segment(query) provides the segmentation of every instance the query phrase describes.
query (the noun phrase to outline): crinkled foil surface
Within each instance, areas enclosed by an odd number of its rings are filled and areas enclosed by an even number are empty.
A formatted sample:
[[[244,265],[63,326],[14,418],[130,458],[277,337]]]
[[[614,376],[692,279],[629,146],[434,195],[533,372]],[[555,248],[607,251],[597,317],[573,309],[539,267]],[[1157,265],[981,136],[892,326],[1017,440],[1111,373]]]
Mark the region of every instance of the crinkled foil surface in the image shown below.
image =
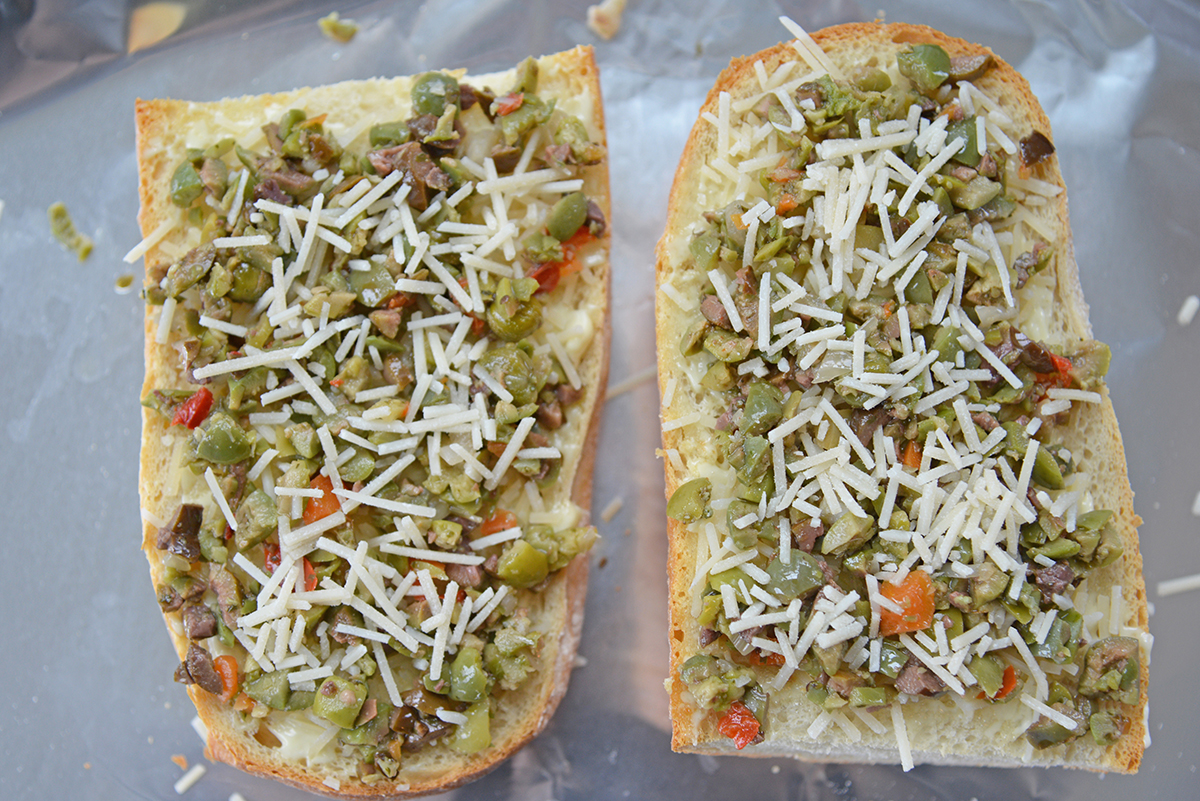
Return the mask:
[[[630,0],[619,35],[602,41],[585,26],[586,0],[321,3],[98,0],[0,0],[0,487],[4,565],[0,585],[0,799],[166,799],[182,772],[170,756],[204,763],[185,690],[170,680],[176,659],[163,630],[141,552],[136,482],[142,372],[142,308],[137,294],[117,294],[113,284],[127,273],[141,286],[141,266],[121,262],[138,239],[133,100],[167,96],[201,100],[441,67],[488,71],[585,42],[597,46],[608,120],[613,209],[614,330],[610,387],[636,375],[648,379],[608,402],[597,463],[594,513],[604,538],[595,551],[581,656],[585,659],[548,731],[494,773],[447,799],[879,799],[1116,800],[1196,798],[1200,758],[1197,624],[1200,593],[1158,597],[1157,582],[1200,571],[1200,522],[1191,512],[1200,484],[1200,427],[1195,424],[1200,327],[1176,322],[1184,298],[1200,292],[1197,258],[1200,167],[1200,11],[1182,0],[1010,0],[1006,2],[782,2]],[[1069,771],[843,766],[672,754],[663,680],[667,670],[664,508],[653,336],[653,247],[661,232],[672,175],[698,106],[727,61],[788,38],[776,19],[784,12],[808,28],[878,18],[925,23],[992,48],[1026,75],[1049,114],[1069,191],[1076,250],[1096,336],[1112,346],[1111,392],[1121,423],[1138,512],[1155,633],[1150,695],[1151,745],[1137,777],[1099,776]],[[305,794],[216,765],[187,794],[197,801],[242,795],[249,801],[298,798]],[[95,253],[81,264],[51,239],[46,209],[64,200],[81,230],[96,239]],[[349,45],[322,37],[316,21],[334,8],[362,28]],[[609,523],[599,512],[619,497],[624,505]]]

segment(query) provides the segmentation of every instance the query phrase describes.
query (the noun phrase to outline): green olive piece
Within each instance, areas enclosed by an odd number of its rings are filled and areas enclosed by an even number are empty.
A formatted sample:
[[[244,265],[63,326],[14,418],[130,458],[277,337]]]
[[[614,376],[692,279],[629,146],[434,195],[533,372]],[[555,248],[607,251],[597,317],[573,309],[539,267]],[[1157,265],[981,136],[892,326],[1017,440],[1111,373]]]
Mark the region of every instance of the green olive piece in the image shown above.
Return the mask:
[[[234,464],[249,457],[253,449],[249,437],[232,416],[225,412],[215,411],[208,416],[200,428],[196,428],[196,451],[198,456],[212,463],[224,465]]]
[[[830,527],[824,536],[821,552],[825,554],[833,554],[850,552],[858,549],[869,540],[875,530],[875,520],[869,517],[860,517],[850,512],[845,512]]]
[[[1031,559],[1039,555],[1057,561],[1073,557],[1081,551],[1081,545],[1076,541],[1062,536],[1039,547],[1029,549],[1028,554]]]
[[[711,677],[719,674],[719,668],[716,658],[707,654],[697,654],[688,658],[679,668],[680,677],[687,685],[692,685]]]
[[[951,187],[948,191],[951,199],[956,207],[969,211],[977,210],[999,196],[1003,188],[1001,184],[983,176],[976,176],[964,185]]]
[[[858,89],[868,92],[882,92],[891,87],[891,81],[887,74],[876,67],[866,66],[858,68],[852,77],[852,81]]]
[[[949,325],[942,325],[934,336],[932,349],[938,351],[940,361],[953,363],[958,353],[962,350],[958,340],[961,333],[957,328]]]
[[[372,148],[398,145],[406,143],[412,135],[404,121],[396,122],[381,123],[371,127],[369,134],[369,143]]]
[[[958,122],[950,124],[947,129],[947,141],[952,142],[957,138],[963,138],[964,146],[954,155],[953,160],[966,166],[975,167],[980,163],[982,156],[978,149],[977,130],[975,117],[968,117]]]
[[[720,239],[714,232],[707,232],[692,240],[689,247],[697,269],[706,273],[716,266],[718,254],[720,250]]]
[[[547,220],[547,229],[549,234],[561,242],[565,242],[573,236],[586,219],[588,208],[588,198],[581,192],[574,192],[563,197],[551,208]]]
[[[710,479],[703,477],[690,480],[679,486],[672,495],[667,505],[667,516],[684,523],[691,523],[711,516],[712,511],[708,504],[712,489]]]
[[[491,744],[490,729],[490,711],[488,699],[484,698],[472,704],[464,712],[467,718],[466,722],[459,724],[454,734],[449,740],[449,746],[454,750],[464,754],[473,754],[486,748]]]
[[[971,663],[971,671],[979,685],[988,698],[994,698],[1003,686],[1003,680],[1004,666],[997,658],[989,654],[985,654],[976,657]]]
[[[888,704],[888,695],[886,689],[882,687],[855,687],[850,691],[848,700],[851,707],[856,708],[864,708],[882,706]]]
[[[746,433],[752,435],[763,434],[776,426],[782,418],[783,410],[783,395],[780,389],[771,384],[759,381],[751,384],[745,403],[740,428]]]
[[[334,675],[325,679],[318,689],[312,705],[313,714],[328,720],[341,728],[352,729],[367,695],[367,687],[364,683],[351,680]]]
[[[372,475],[375,465],[375,458],[369,453],[360,451],[349,460],[339,471],[343,480],[352,483],[367,480]]]
[[[513,396],[515,405],[522,406],[535,401],[539,387],[533,364],[528,355],[516,345],[506,344],[487,350],[477,363],[480,367],[502,383]]]
[[[1070,373],[1073,380],[1083,389],[1088,390],[1093,389],[1102,384],[1102,380],[1109,368],[1111,360],[1111,352],[1108,346],[1101,342],[1092,341],[1082,344],[1079,350],[1070,355],[1071,366]]]
[[[231,285],[228,295],[232,300],[243,302],[256,302],[273,283],[270,274],[247,263],[242,262],[235,265],[231,278]]]
[[[169,267],[163,288],[169,297],[176,297],[183,292],[204,278],[210,269],[216,257],[216,250],[210,245],[204,245],[191,250],[180,259]]]
[[[537,126],[548,122],[553,112],[553,103],[547,104],[535,96],[526,94],[520,107],[506,115],[497,117],[496,121],[504,144],[510,146],[516,145],[523,135]]]
[[[921,93],[927,94],[938,88],[949,76],[951,68],[951,61],[946,51],[941,46],[930,44],[917,44],[910,49],[897,55],[899,72],[909,78]]]
[[[234,544],[239,551],[243,551],[263,541],[268,535],[277,531],[278,522],[276,504],[262,489],[255,489],[241,504],[237,511],[238,528],[234,535]]]
[[[816,558],[802,551],[793,550],[786,565],[781,559],[774,559],[768,564],[766,571],[770,578],[767,588],[779,598],[801,598],[822,586],[824,582],[824,575]]]
[[[523,540],[515,540],[501,556],[496,572],[502,580],[516,588],[527,588],[539,583],[546,578],[549,568],[547,556]]]
[[[381,306],[396,294],[396,282],[384,263],[371,261],[367,270],[351,270],[348,282],[351,290],[356,294],[359,301],[368,307],[377,308]]]
[[[460,95],[459,84],[453,76],[439,72],[430,72],[419,76],[412,87],[411,94],[414,115],[430,114],[441,117],[448,103],[458,106]]]
[[[536,332],[541,325],[542,317],[540,301],[532,297],[524,301],[518,300],[513,283],[507,278],[502,278],[497,287],[494,300],[488,308],[486,316],[489,327],[496,336],[508,342],[517,342]]]
[[[709,328],[704,339],[703,348],[720,360],[726,362],[741,362],[747,358],[754,345],[754,340],[748,337],[743,337],[733,332],[718,328]]]
[[[1032,472],[1032,479],[1037,483],[1050,489],[1062,489],[1065,485],[1063,476],[1055,457],[1043,446],[1039,446]]]
[[[727,508],[727,524],[730,535],[737,549],[741,551],[749,550],[757,542],[761,525],[756,520],[742,527],[738,527],[736,521],[748,515],[756,515],[757,505],[738,499],[734,499]]]
[[[343,729],[339,737],[342,742],[351,745],[376,745],[390,732],[390,722],[393,712],[392,705],[379,699],[377,703],[376,715],[370,720],[352,729]]]
[[[290,684],[287,677],[287,671],[272,671],[244,684],[243,689],[247,696],[273,709],[282,710],[286,709],[290,693]]]
[[[1105,746],[1113,744],[1127,731],[1127,724],[1110,712],[1098,712],[1091,715],[1088,719],[1088,725],[1091,736],[1098,745]]]
[[[1054,709],[1074,721],[1076,725],[1073,730],[1069,730],[1060,724],[1043,716],[1026,731],[1026,737],[1031,744],[1039,750],[1072,740],[1087,730],[1087,719],[1068,702],[1060,702],[1049,705]]]
[[[472,703],[486,696],[488,677],[484,670],[481,652],[476,648],[465,647],[460,650],[451,664],[449,672],[450,680],[450,688],[449,697],[455,701]]]
[[[172,201],[175,205],[185,208],[191,205],[202,193],[204,189],[204,184],[198,172],[191,162],[185,160],[174,171],[170,184],[170,192]]]

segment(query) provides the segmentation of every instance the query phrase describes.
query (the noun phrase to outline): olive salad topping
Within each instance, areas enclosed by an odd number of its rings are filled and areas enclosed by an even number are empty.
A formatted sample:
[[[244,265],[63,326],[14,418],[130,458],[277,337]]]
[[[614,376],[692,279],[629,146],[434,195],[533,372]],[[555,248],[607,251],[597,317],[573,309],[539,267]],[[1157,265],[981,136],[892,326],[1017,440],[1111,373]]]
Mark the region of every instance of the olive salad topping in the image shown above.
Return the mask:
[[[585,169],[606,157],[581,120],[537,96],[538,66],[531,58],[520,66],[516,86],[499,96],[439,72],[425,73],[412,85],[410,117],[378,124],[349,139],[370,144],[354,150],[337,142],[333,121],[315,109],[292,109],[264,127],[256,150],[227,139],[188,153],[171,177],[170,194],[190,229],[194,248],[148,279],[147,302],[161,307],[160,341],[177,346],[188,386],[155,389],[142,400],[186,440],[180,467],[186,500],[157,533],[164,566],[157,589],[163,611],[177,614],[190,645],[175,677],[223,699],[250,725],[289,714],[317,725],[327,746],[356,759],[363,783],[396,777],[407,755],[436,742],[468,755],[490,746],[495,706],[537,669],[541,633],[534,624],[539,592],[597,537],[570,500],[545,505],[540,491],[558,483],[564,455],[555,442],[585,426],[578,364],[593,335],[582,292],[602,279],[604,215],[583,191]]]
[[[824,718],[886,707],[899,698],[953,693],[990,704],[1025,703],[1035,719],[1025,736],[1038,749],[1086,736],[1105,746],[1122,735],[1139,694],[1139,643],[1118,626],[1099,627],[1083,605],[1087,577],[1123,554],[1110,511],[1092,508],[1087,477],[1057,435],[1083,404],[1098,403],[1110,350],[1096,341],[1038,342],[1051,333],[1022,302],[1051,302],[1055,251],[1033,213],[1062,190],[1035,175],[1054,147],[1039,131],[1013,143],[1011,118],[973,82],[988,73],[992,58],[953,59],[938,45],[919,44],[900,53],[895,70],[863,67],[846,76],[795,79],[783,68],[759,96],[725,105],[727,154],[763,165],[743,176],[731,205],[705,214],[690,243],[691,268],[704,286],[680,346],[694,388],[720,400],[712,416],[714,467],[682,483],[671,496],[667,514],[693,531],[700,553],[691,609],[699,624],[699,651],[682,663],[680,675],[696,704],[719,715],[719,730],[740,748],[762,740],[771,693],[800,680]]]

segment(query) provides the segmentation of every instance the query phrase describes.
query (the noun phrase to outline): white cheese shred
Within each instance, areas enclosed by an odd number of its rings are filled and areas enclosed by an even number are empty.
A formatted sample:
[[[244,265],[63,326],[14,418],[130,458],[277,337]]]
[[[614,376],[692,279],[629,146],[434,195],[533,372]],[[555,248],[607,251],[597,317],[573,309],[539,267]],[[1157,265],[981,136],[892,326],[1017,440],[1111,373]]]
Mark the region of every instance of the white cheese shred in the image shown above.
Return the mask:
[[[190,789],[203,777],[207,769],[204,765],[199,763],[194,765],[181,777],[174,783],[174,790],[178,795],[182,795]]]
[[[912,770],[914,766],[913,758],[905,721],[899,702],[893,702],[890,707],[891,718],[893,725],[893,731],[896,741],[904,773]]]
[[[204,474],[205,480],[221,512],[230,528],[236,532],[238,528],[236,517],[232,511],[216,479],[212,467],[207,467]]]

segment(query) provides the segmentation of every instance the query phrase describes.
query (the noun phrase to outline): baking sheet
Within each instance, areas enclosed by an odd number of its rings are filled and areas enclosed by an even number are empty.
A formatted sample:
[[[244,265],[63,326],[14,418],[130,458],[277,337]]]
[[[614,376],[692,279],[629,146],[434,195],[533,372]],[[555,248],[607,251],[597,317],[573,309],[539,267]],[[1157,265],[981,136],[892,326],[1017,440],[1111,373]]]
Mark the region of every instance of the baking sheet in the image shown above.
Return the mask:
[[[1062,771],[807,765],[777,760],[719,759],[671,754],[664,678],[667,670],[664,509],[655,384],[645,380],[607,405],[596,472],[595,513],[604,539],[595,550],[580,669],[547,732],[494,773],[447,799],[735,799],[751,789],[760,799],[1193,799],[1200,752],[1195,614],[1200,594],[1157,597],[1156,582],[1200,571],[1199,521],[1189,511],[1200,486],[1200,429],[1193,424],[1200,324],[1183,327],[1175,319],[1184,298],[1200,292],[1195,256],[1200,146],[1200,14],[1184,2],[809,2],[763,3],[630,0],[619,36],[603,42],[585,27],[586,0],[331,3],[303,2],[143,4],[100,0],[0,0],[0,367],[0,479],[6,564],[0,584],[0,673],[6,680],[0,723],[0,798],[171,798],[181,772],[170,756],[204,762],[184,689],[169,680],[176,661],[156,608],[141,552],[136,487],[142,337],[140,300],[114,291],[117,277],[142,271],[120,259],[138,240],[132,99],[165,95],[200,100],[439,67],[501,70],[525,56],[594,43],[606,99],[613,195],[614,324],[611,384],[653,373],[653,248],[663,223],[671,177],[700,102],[727,60],[788,38],[775,17],[785,12],[810,29],[852,20],[920,21],[989,46],[1024,72],[1048,111],[1070,194],[1075,243],[1096,336],[1114,349],[1109,384],[1124,434],[1154,615],[1150,729],[1154,741],[1136,778]],[[214,764],[186,797],[204,801],[240,792],[248,801],[308,797],[287,788]],[[51,240],[45,208],[62,199],[97,248],[82,264]],[[335,8],[362,27],[350,44],[322,37],[315,21]],[[178,24],[157,44],[138,19]],[[618,497],[624,504],[609,524],[597,516]]]

